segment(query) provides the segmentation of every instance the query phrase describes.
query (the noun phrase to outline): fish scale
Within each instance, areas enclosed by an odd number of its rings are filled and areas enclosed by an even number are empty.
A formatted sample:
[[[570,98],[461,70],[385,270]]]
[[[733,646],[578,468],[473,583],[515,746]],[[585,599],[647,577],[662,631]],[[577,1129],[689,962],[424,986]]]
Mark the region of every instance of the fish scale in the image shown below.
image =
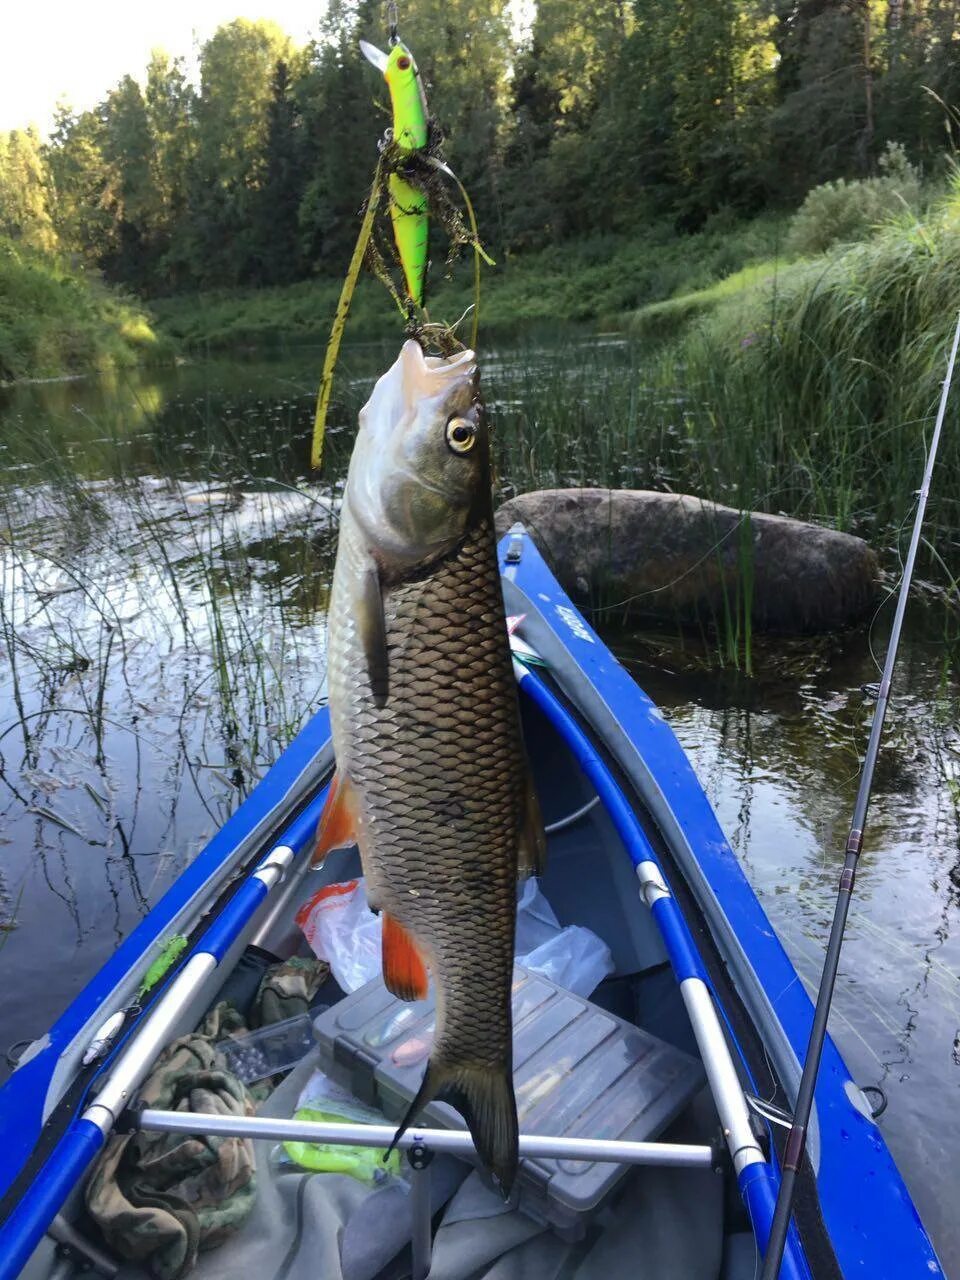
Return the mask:
[[[450,1101],[464,1115],[481,1158],[508,1191],[517,1165],[517,1123],[512,1081],[511,989],[518,864],[528,871],[543,855],[542,823],[530,786],[497,562],[491,495],[488,434],[476,396],[472,355],[430,360],[409,341],[362,411],[341,512],[340,539],[329,612],[328,653],[331,721],[339,776],[321,852],[355,837],[360,848],[370,905],[384,914],[384,974],[390,989],[408,998],[424,993],[424,964],[436,993],[437,1029],[428,1069],[404,1125],[433,1097]]]
[[[443,997],[434,1056],[499,1064],[509,1053],[509,995],[512,967],[517,836],[521,820],[526,770],[519,730],[517,705],[491,527],[484,522],[427,573],[384,592],[391,691],[387,707],[377,709],[363,678],[361,651],[353,647],[354,668],[344,673],[353,690],[348,774],[363,794],[371,825],[376,827],[377,850],[364,866],[371,905],[389,913],[421,943]],[[482,625],[472,627],[465,644],[464,619],[470,617]]]

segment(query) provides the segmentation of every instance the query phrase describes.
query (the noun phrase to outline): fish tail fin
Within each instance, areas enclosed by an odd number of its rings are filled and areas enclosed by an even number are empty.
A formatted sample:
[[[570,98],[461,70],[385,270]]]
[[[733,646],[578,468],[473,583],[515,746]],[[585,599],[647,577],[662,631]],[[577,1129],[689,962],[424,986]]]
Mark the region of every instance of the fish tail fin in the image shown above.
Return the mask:
[[[420,1110],[433,1100],[445,1101],[454,1106],[465,1119],[481,1161],[496,1178],[505,1199],[509,1197],[517,1171],[518,1159],[518,1121],[510,1067],[506,1062],[500,1068],[459,1066],[448,1066],[431,1060],[419,1090],[395,1134],[391,1150]]]

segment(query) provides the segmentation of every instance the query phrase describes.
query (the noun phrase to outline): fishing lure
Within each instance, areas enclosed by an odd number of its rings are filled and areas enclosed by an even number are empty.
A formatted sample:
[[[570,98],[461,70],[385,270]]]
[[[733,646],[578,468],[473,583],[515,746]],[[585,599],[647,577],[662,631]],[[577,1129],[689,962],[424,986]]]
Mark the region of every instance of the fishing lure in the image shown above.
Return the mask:
[[[152,990],[173,966],[188,946],[188,939],[183,935],[176,934],[169,937],[163,943],[159,954],[146,971],[138,992],[138,999],[141,999]]]
[[[102,1024],[88,1046],[82,1058],[82,1065],[87,1066],[105,1056],[123,1025],[128,1011],[124,1009],[116,1012]]]
[[[390,94],[393,124],[389,140],[402,152],[410,153],[424,149],[427,144],[429,127],[426,100],[416,63],[410,50],[399,40],[387,55],[368,42],[360,40],[360,49],[366,59],[383,74]],[[418,307],[423,306],[428,250],[428,219],[426,195],[397,172],[391,172],[387,180],[394,237],[409,299]]]
[[[438,215],[453,245],[470,245],[474,253],[474,294],[471,346],[475,348],[479,321],[480,258],[493,267],[493,259],[482,249],[473,208],[465,188],[440,154],[439,132],[431,127],[426,100],[415,60],[409,48],[398,39],[395,18],[391,20],[391,51],[387,54],[365,41],[359,41],[362,54],[384,76],[391,98],[392,126],[383,142],[358,236],[338,302],[322,369],[313,430],[310,464],[314,470],[320,466],[335,368],[350,305],[363,263],[367,261],[391,293],[407,323],[407,332],[425,347],[432,342],[445,355],[463,347],[446,325],[429,325],[424,307],[429,238],[429,217],[431,206]],[[393,236],[404,282],[405,300],[400,297],[375,243],[374,226],[383,193],[388,196]],[[442,189],[439,175],[455,184],[466,212],[466,222]]]

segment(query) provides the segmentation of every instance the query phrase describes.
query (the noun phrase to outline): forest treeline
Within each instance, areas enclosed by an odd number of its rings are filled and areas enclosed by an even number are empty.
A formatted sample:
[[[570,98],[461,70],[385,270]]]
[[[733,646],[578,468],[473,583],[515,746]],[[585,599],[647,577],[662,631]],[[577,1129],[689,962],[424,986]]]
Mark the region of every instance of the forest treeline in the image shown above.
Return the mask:
[[[960,4],[950,0],[566,0],[540,0],[528,30],[517,36],[505,0],[402,0],[401,31],[417,57],[432,112],[448,136],[447,154],[473,196],[485,241],[500,255],[601,233],[628,233],[652,219],[670,219],[679,232],[696,230],[721,211],[747,216],[772,205],[796,206],[811,187],[837,177],[868,177],[892,140],[928,174],[960,137],[960,99]],[[126,75],[92,111],[59,108],[49,140],[28,129],[0,135],[0,236],[41,251],[59,250],[98,266],[107,278],[149,297],[217,287],[282,284],[343,270],[356,233],[358,210],[370,184],[378,140],[388,122],[383,82],[358,52],[359,38],[385,43],[383,4],[332,0],[314,42],[299,48],[273,22],[239,19],[220,27],[199,51],[199,80],[192,84],[183,59],[155,51],[142,84]]]

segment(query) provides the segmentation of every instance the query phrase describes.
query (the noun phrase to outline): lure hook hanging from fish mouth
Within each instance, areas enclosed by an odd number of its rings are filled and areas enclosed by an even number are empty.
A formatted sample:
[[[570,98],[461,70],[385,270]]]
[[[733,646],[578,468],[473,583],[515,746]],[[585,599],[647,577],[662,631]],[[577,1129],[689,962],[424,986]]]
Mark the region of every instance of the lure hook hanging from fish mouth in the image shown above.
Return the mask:
[[[407,334],[424,346],[448,355],[463,348],[454,331],[472,309],[472,332],[469,345],[475,349],[479,324],[480,260],[495,265],[480,243],[477,222],[468,193],[441,153],[442,133],[430,118],[416,60],[398,34],[396,4],[388,6],[389,54],[366,41],[360,41],[360,52],[382,74],[390,92],[392,125],[379,146],[379,156],[358,237],[337,306],[320,381],[311,450],[310,467],[319,469],[335,367],[349,308],[362,265],[365,261],[391,294],[404,320]],[[431,322],[424,307],[429,251],[429,219],[431,210],[444,227],[455,255],[460,247],[470,246],[474,253],[474,302],[453,326]],[[383,251],[376,240],[377,215],[384,195],[388,199],[394,249]],[[386,257],[395,257],[401,272],[403,296],[391,276]],[[453,181],[460,195],[466,218],[449,194],[447,184]]]

